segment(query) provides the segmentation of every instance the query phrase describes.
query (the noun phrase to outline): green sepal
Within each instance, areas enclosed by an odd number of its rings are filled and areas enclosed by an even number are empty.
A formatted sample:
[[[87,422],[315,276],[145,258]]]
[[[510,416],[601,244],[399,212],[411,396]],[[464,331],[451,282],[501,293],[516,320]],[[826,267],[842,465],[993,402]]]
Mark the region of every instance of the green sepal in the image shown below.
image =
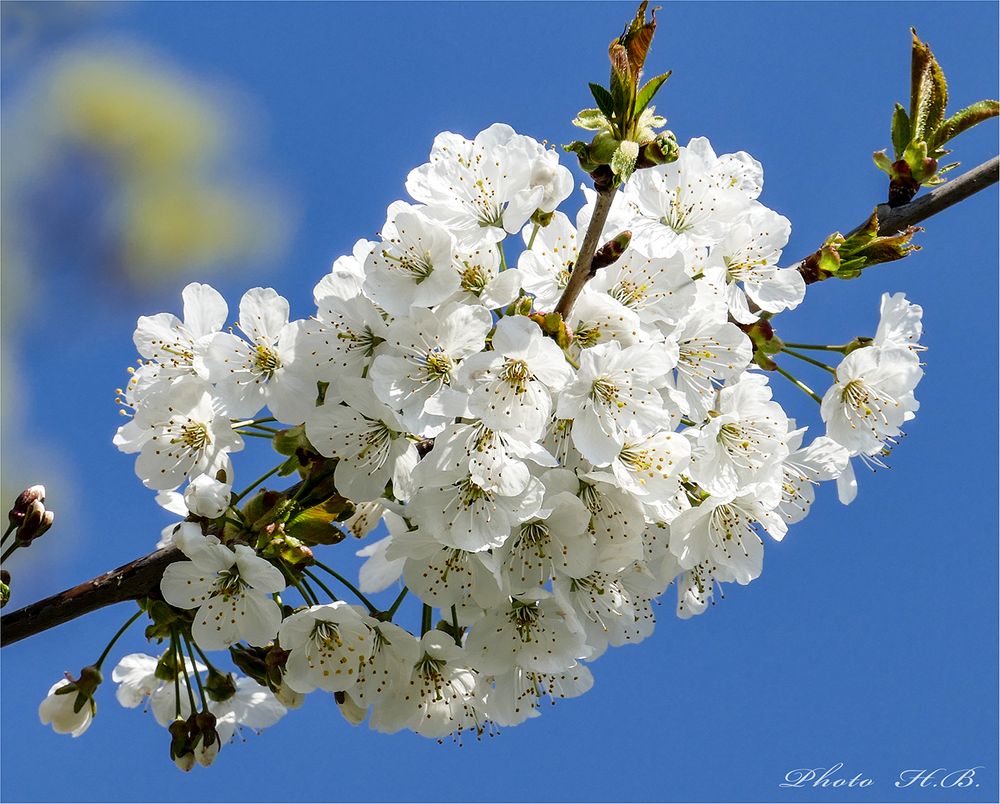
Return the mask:
[[[272,438],[272,446],[277,453],[289,457],[278,472],[279,476],[288,476],[300,470],[320,455],[309,441],[306,435],[304,425],[297,425],[281,431]]]
[[[884,149],[873,153],[873,160],[878,168],[887,174],[891,177],[894,176],[893,162],[889,159],[885,150]]]
[[[563,146],[563,149],[567,152],[576,154],[579,161],[580,166],[586,173],[590,173],[598,167],[599,163],[595,162],[591,156],[589,144],[580,141],[574,141]]]
[[[554,217],[555,211],[549,211],[547,212],[537,208],[532,214],[529,220],[532,224],[537,225],[542,228],[544,228],[550,225]]]
[[[748,326],[744,325],[740,326],[751,340],[755,352],[767,355],[773,355],[781,352],[785,345],[774,331],[773,325],[767,319],[762,319]]]
[[[237,693],[237,686],[231,673],[222,673],[210,666],[207,678],[204,685],[206,693],[210,699],[217,702],[221,702],[231,698]]]
[[[560,313],[555,312],[547,313],[533,313],[528,317],[538,325],[546,335],[552,338],[561,349],[567,349],[573,338],[571,331]]]

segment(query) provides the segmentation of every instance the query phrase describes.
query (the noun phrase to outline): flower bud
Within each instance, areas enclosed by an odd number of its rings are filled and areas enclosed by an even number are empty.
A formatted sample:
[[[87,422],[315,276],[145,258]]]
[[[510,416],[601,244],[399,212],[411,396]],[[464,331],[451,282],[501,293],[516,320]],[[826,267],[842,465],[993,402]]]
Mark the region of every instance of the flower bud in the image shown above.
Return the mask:
[[[193,735],[192,742],[195,757],[197,762],[204,767],[211,765],[218,753],[221,746],[221,740],[216,728],[216,716],[209,712],[200,712],[189,717],[189,724],[193,724],[191,731]]]
[[[169,749],[170,757],[178,768],[185,772],[191,771],[195,764],[195,758],[191,743],[189,722],[179,718],[173,721],[168,727],[171,738]]]
[[[188,772],[194,768],[196,762],[195,757],[193,752],[189,751],[188,752],[176,755],[172,757],[175,765],[181,770],[185,772]]]
[[[607,242],[596,251],[592,260],[590,271],[591,278],[596,275],[597,271],[613,264],[622,256],[629,246],[632,235],[630,231],[626,230]]]
[[[51,526],[54,520],[54,512],[46,510],[44,504],[38,499],[34,499],[26,508],[23,519],[17,531],[16,537],[18,542],[21,546],[29,546],[32,541],[45,533]]]
[[[225,483],[203,474],[195,477],[188,486],[184,493],[185,504],[191,514],[209,519],[216,519],[224,514],[229,505],[232,491],[231,484]]]
[[[20,524],[24,518],[29,506],[34,502],[38,501],[44,503],[45,495],[45,487],[42,485],[34,485],[20,492],[8,514],[8,519],[10,524]]]
[[[643,143],[640,148],[640,152],[636,162],[636,168],[641,169],[674,162],[679,158],[679,146],[671,131],[666,131],[657,135],[654,140]]]

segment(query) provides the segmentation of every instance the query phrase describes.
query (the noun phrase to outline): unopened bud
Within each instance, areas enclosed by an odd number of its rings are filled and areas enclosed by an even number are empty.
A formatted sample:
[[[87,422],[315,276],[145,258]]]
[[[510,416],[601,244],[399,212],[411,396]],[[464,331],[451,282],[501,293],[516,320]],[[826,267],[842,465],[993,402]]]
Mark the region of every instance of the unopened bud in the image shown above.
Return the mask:
[[[625,47],[618,41],[613,41],[609,48],[609,58],[613,72],[618,78],[624,82],[630,81],[632,77],[628,55]]]
[[[194,768],[196,761],[193,751],[187,750],[186,752],[173,755],[172,757],[175,765],[184,772],[189,772]]]
[[[552,338],[560,348],[566,349],[572,341],[573,335],[569,328],[566,324],[561,314],[554,312],[549,313],[535,313],[527,316],[532,320],[542,329],[545,334]]]
[[[213,763],[218,754],[221,744],[217,734],[213,736],[203,735],[202,740],[195,746],[194,756],[197,762],[203,767],[208,767]]]
[[[666,131],[661,133],[653,140],[642,144],[636,163],[636,170],[674,162],[679,158],[679,146],[671,132]]]
[[[632,235],[629,230],[620,233],[597,250],[592,260],[590,271],[590,277],[594,276],[598,270],[610,266],[618,260],[629,247]]]
[[[45,486],[40,485],[34,485],[26,489],[19,494],[8,514],[8,519],[11,524],[21,524],[30,505],[34,502],[39,501],[44,503],[45,495]]]
[[[216,718],[211,712],[202,712],[194,715],[194,735],[193,739],[194,753],[197,762],[204,767],[211,765],[218,753],[221,743],[220,737],[216,728]]]
[[[45,533],[52,526],[54,519],[54,512],[46,510],[44,505],[40,500],[36,499],[29,504],[16,536],[18,543],[23,546],[30,545],[32,541]]]

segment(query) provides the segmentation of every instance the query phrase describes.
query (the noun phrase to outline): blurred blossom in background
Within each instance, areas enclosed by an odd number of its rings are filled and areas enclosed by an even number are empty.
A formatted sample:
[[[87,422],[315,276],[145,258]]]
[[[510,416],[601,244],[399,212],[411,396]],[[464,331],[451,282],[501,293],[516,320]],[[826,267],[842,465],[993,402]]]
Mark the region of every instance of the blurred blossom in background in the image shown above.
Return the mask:
[[[210,282],[219,272],[238,268],[241,277],[281,259],[291,231],[292,214],[288,198],[267,175],[267,166],[255,163],[255,133],[265,129],[256,106],[223,76],[199,76],[135,38],[109,37],[102,29],[123,8],[120,4],[4,2],[2,12],[2,173],[0,177],[0,256],[2,263],[3,498],[9,499],[43,467],[47,485],[65,500],[71,497],[66,484],[72,474],[37,430],[43,423],[29,420],[22,371],[34,327],[51,325],[63,305],[75,299],[68,323],[79,331],[92,328],[108,313],[108,303],[143,309],[143,300],[191,275]],[[44,321],[39,316],[42,298],[46,299]],[[63,478],[52,477],[59,465]]]

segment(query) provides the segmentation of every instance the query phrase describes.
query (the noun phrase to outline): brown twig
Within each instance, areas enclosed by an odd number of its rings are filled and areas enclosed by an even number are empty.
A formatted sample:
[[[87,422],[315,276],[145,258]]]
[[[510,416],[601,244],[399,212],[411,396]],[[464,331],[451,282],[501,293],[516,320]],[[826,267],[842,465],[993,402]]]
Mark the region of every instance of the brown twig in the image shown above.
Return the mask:
[[[5,646],[96,610],[116,603],[145,597],[157,586],[166,566],[185,557],[176,547],[167,547],[140,558],[95,578],[6,615],[0,618],[0,646]]]
[[[560,313],[565,321],[569,314],[577,298],[590,277],[592,260],[599,244],[599,240],[612,205],[617,186],[613,185],[608,189],[599,189],[593,214],[578,253],[574,268],[567,285],[553,312]]]

